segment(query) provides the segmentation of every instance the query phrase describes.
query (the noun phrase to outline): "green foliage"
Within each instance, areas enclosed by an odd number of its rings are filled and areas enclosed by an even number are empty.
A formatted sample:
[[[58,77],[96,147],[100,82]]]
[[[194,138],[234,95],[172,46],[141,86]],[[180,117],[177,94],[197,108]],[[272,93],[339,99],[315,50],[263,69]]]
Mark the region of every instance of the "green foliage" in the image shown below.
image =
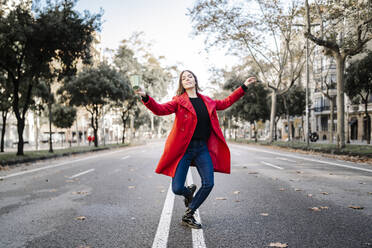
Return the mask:
[[[360,60],[355,60],[357,61],[352,62],[346,70],[345,81],[345,92],[349,97],[351,99],[355,101],[357,98],[361,99],[362,103],[366,103],[370,99],[368,99],[371,94],[372,96],[372,51],[367,56]]]
[[[76,118],[76,109],[74,107],[59,105],[60,104],[53,106],[52,111],[52,122],[56,127],[61,128],[70,128],[73,124]]]
[[[242,99],[237,102],[228,110],[231,115],[240,117],[247,121],[252,122],[260,120],[264,121],[269,119],[270,108],[269,107],[267,97],[268,99],[268,91],[261,83],[249,84],[247,91]],[[245,82],[245,78],[235,75],[231,75],[226,81],[224,85],[224,89],[228,89],[233,90],[240,86]]]
[[[64,97],[67,98],[70,104],[76,106],[84,106],[93,111],[93,108],[99,108],[113,101],[123,101],[128,97],[134,94],[132,88],[131,90],[129,79],[121,74],[116,70],[104,63],[95,68],[86,68],[75,77],[68,81],[58,90],[58,93],[63,94]]]
[[[290,89],[284,94],[278,97],[282,99],[280,102],[280,99],[277,103],[277,105],[280,110],[283,106],[285,108],[284,109],[278,112],[290,114],[288,115],[291,116],[302,116],[304,113],[306,106],[306,93],[304,89],[300,86],[295,86]]]
[[[91,15],[87,11],[83,16],[73,9],[76,1],[72,0],[54,1],[48,1],[43,9],[36,7],[31,9],[32,1],[27,1],[19,1],[19,4],[14,4],[7,12],[0,15],[0,72],[6,72],[12,85],[13,93],[13,110],[17,119],[19,139],[18,154],[23,155],[23,132],[25,121],[25,117],[28,110],[33,103],[32,99],[36,95],[35,87],[40,83],[40,79],[48,79],[56,75],[60,78],[67,76],[73,76],[76,72],[76,66],[80,58],[84,63],[88,63],[91,57],[90,50],[91,43],[93,39],[93,33],[100,28],[100,15]],[[58,64],[58,69],[53,67]]]

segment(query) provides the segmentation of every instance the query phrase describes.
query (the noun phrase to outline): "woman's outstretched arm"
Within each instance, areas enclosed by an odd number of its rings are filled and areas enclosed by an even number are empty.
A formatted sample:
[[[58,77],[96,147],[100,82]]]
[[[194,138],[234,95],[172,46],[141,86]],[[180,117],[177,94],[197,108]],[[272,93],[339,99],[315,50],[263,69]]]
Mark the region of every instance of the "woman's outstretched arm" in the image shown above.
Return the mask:
[[[170,101],[166,103],[162,104],[157,103],[152,97],[148,96],[146,92],[141,89],[138,90],[134,92],[141,96],[143,104],[156,115],[168,115],[174,113],[177,109],[177,102],[174,100]]]
[[[215,100],[216,106],[216,110],[223,110],[229,107],[235,102],[243,96],[248,85],[252,83],[256,82],[256,79],[253,77],[251,77],[247,79],[242,86],[238,88],[230,95],[226,98],[222,100]]]

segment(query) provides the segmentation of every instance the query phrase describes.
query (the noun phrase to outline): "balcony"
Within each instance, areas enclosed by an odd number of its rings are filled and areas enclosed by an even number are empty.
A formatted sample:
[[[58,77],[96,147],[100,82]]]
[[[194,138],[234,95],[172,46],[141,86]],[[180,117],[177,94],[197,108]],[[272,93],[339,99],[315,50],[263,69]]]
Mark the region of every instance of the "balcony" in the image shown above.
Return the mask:
[[[320,112],[326,111],[330,111],[330,106],[322,106],[320,107],[315,107],[313,108],[315,113],[316,111],[317,113]],[[334,111],[335,111],[337,110],[335,105],[334,107]]]

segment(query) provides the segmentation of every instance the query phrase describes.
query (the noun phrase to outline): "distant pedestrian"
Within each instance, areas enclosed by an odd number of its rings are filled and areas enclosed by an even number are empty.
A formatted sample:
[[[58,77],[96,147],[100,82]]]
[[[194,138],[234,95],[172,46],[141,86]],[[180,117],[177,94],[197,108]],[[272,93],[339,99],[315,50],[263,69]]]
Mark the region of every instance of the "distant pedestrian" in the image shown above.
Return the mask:
[[[173,127],[167,139],[164,151],[155,172],[172,177],[172,189],[175,194],[184,196],[184,203],[187,208],[185,213],[182,218],[182,223],[192,228],[201,229],[201,224],[196,221],[194,217],[194,213],[206,199],[214,186],[214,172],[230,173],[230,152],[220,128],[217,115],[215,110],[223,110],[229,107],[243,95],[247,88],[248,84],[253,83],[257,80],[253,77],[248,78],[241,87],[237,88],[231,95],[222,100],[214,100],[199,93],[200,90],[197,78],[192,71],[186,70],[180,73],[177,95],[173,97],[172,101],[162,104],[158,103],[142,89],[135,90],[140,95],[145,106],[151,110],[155,115],[167,115],[175,113],[175,118]],[[194,197],[194,193],[197,187],[193,184],[185,187],[185,181],[190,164],[196,166],[198,172],[201,178],[202,185]]]
[[[92,138],[89,134],[88,139],[89,145],[90,147],[92,140]]]

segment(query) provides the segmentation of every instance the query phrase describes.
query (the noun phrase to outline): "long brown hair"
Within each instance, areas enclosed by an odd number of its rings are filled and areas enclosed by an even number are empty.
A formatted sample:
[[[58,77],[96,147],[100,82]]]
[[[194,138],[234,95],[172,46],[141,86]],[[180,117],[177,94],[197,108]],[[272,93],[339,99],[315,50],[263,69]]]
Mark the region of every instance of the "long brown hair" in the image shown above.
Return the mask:
[[[198,83],[197,77],[195,75],[192,71],[188,70],[185,70],[181,72],[179,79],[179,86],[177,90],[177,93],[176,93],[178,96],[181,95],[186,92],[186,91],[183,86],[182,83],[182,77],[184,72],[189,72],[194,77],[195,81],[195,85],[196,93],[198,93],[198,91],[202,91],[199,86]]]

